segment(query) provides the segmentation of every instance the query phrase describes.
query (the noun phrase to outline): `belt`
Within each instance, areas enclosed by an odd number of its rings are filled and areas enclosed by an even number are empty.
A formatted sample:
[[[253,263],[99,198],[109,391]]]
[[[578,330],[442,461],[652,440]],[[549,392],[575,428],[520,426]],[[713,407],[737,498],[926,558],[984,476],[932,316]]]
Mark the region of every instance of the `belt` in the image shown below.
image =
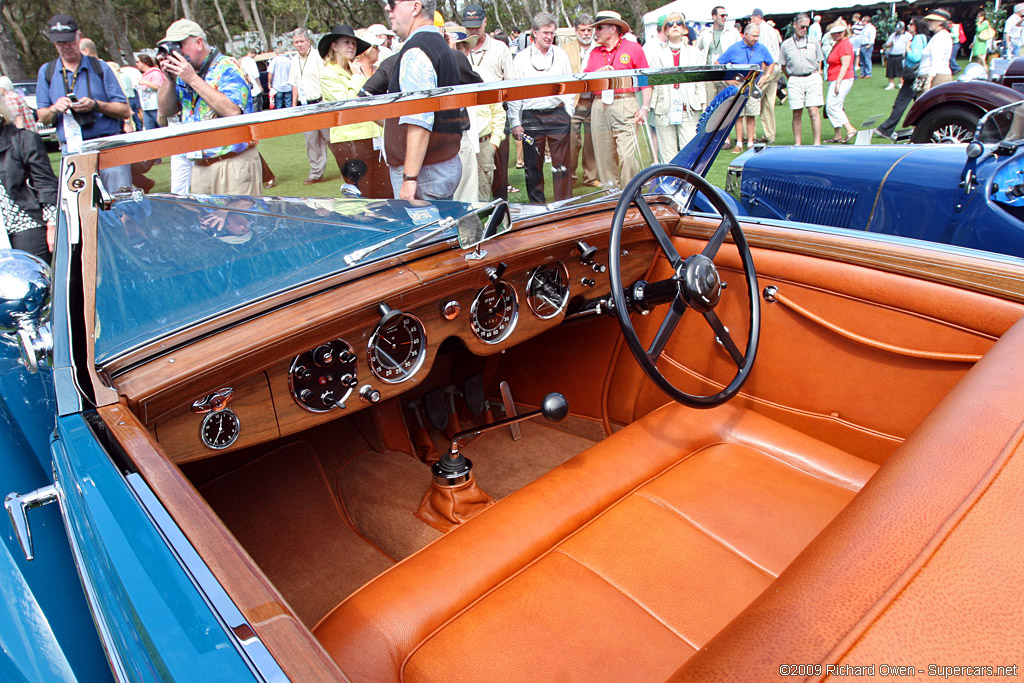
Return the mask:
[[[220,161],[239,156],[255,146],[255,143],[248,143],[245,149],[241,151],[232,151],[222,155],[214,157],[193,160],[193,163],[200,166],[207,167],[212,165]]]
[[[489,135],[484,135],[486,136],[481,136],[479,139],[479,144],[483,144],[490,141],[491,136]]]
[[[635,92],[631,92],[627,93],[618,93],[614,95],[614,98],[617,99],[630,97],[635,98]]]
[[[801,74],[790,74],[792,78],[793,77],[797,77],[797,78],[810,76],[817,72],[807,72],[809,73]]]
[[[306,103],[308,105],[315,104],[319,103],[323,101],[323,98],[319,98],[315,99],[308,99]]]

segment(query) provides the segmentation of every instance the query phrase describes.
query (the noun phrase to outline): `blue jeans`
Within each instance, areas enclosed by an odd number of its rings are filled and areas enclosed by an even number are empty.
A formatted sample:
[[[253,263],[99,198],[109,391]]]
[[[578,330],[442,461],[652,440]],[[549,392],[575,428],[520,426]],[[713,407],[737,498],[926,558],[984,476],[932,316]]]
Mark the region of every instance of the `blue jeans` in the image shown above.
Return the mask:
[[[458,155],[449,160],[422,166],[418,174],[415,198],[425,200],[451,200],[460,182],[462,173],[462,165]],[[394,197],[398,197],[401,189],[404,166],[390,166],[389,168]]]
[[[292,107],[292,92],[290,88],[285,91],[280,91],[275,94],[274,100],[276,109]]]
[[[950,66],[952,74],[956,75],[961,72],[961,68],[956,61],[960,48],[961,43],[957,42],[953,42],[950,60]]]
[[[158,112],[157,108],[152,110],[143,110],[143,117],[145,128],[145,130],[151,130],[159,128],[158,117]]]
[[[143,130],[143,124],[137,113],[141,108],[140,100],[137,94],[129,99],[129,103],[132,113],[132,117],[136,127],[136,131]]]
[[[873,45],[865,45],[860,47],[860,61],[861,77],[870,77],[872,74],[872,67]]]

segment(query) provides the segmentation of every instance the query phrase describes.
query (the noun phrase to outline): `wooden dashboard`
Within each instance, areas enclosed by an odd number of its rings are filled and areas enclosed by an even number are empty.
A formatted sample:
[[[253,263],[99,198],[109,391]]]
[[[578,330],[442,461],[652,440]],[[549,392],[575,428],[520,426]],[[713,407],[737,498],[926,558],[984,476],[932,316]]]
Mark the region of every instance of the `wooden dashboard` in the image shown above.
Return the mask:
[[[360,278],[230,326],[116,375],[114,385],[174,462],[186,462],[280,438],[371,406],[370,402],[359,398],[359,389],[369,385],[384,401],[416,386],[428,375],[441,343],[455,336],[474,354],[484,356],[500,352],[560,324],[565,318],[565,310],[545,320],[532,312],[526,300],[528,279],[538,267],[561,262],[568,272],[569,310],[610,293],[608,274],[599,268],[607,264],[610,210],[546,224],[534,217],[535,226],[510,232],[484,244],[486,255],[480,260],[467,260],[465,251],[449,250]],[[296,357],[335,340],[344,340],[354,351],[354,389],[342,408],[313,413],[300,405],[289,387],[289,372]],[[369,369],[368,342],[381,321],[380,304],[418,317],[426,336],[424,357],[416,372],[400,383],[389,384],[379,380]],[[487,344],[472,330],[470,310],[474,299],[504,263],[501,279],[514,289],[518,298],[518,317],[511,331],[499,341]],[[199,436],[205,415],[194,413],[192,403],[228,386],[234,391],[228,407],[239,417],[238,439],[223,449],[209,448]],[[630,282],[645,276],[658,249],[637,211],[629,212],[623,237],[623,280]],[[667,207],[653,207],[660,220],[674,228],[676,214]],[[581,261],[580,240],[598,249],[590,262]]]

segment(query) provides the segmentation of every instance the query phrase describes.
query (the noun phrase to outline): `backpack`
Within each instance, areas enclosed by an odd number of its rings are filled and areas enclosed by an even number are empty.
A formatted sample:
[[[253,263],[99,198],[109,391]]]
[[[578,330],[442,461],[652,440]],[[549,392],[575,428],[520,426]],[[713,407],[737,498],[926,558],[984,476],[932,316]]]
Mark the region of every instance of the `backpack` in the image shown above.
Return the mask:
[[[100,60],[97,57],[89,55],[88,57],[92,69],[103,77],[104,73],[104,68],[109,68]],[[51,84],[53,75],[57,65],[59,58],[47,63],[46,68],[45,77],[48,88]],[[87,78],[87,87],[89,87],[89,95],[91,99],[91,83]]]
[[[967,38],[962,24],[957,24],[958,34],[958,38],[957,42],[962,43],[967,43]]]

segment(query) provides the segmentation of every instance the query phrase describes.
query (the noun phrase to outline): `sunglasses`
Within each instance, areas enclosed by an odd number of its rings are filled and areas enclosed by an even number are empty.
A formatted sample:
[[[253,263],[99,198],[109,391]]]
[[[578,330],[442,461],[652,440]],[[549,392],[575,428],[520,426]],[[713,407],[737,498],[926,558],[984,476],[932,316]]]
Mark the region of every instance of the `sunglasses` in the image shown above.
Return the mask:
[[[664,24],[666,28],[677,26],[683,26],[686,24],[682,21],[681,21],[671,20],[673,21],[668,21]]]
[[[396,8],[398,3],[405,1],[416,1],[414,0],[389,0],[385,5],[386,11],[393,12]]]
[[[800,24],[802,25],[797,25],[796,29],[797,28],[802,29],[807,29],[809,28],[809,24]]]

